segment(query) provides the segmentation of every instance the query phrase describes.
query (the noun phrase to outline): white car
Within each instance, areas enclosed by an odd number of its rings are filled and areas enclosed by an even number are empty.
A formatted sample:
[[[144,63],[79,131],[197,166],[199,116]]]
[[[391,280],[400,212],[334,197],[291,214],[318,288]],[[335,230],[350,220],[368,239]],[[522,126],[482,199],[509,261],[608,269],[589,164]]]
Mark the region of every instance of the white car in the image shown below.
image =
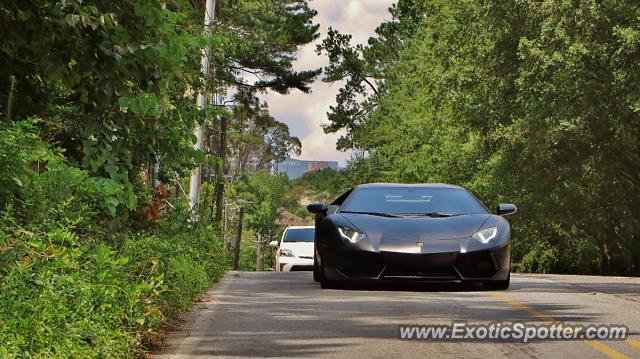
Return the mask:
[[[277,250],[276,255],[276,271],[286,272],[291,271],[309,271],[313,270],[314,240],[314,234],[315,230],[314,226],[289,226],[284,232],[281,241],[273,241],[268,245]]]

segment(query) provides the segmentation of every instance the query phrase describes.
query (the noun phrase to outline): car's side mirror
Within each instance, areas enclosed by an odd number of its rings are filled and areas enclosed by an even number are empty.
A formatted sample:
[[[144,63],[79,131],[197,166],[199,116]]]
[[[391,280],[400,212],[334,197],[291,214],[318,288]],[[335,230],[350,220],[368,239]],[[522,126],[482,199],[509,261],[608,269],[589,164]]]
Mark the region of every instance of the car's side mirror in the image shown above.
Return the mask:
[[[312,203],[307,206],[307,210],[312,213],[318,214],[322,214],[327,212],[328,208],[327,205],[320,203]]]
[[[496,210],[496,214],[503,216],[505,216],[513,214],[517,212],[517,207],[513,204],[503,203],[501,203],[497,205]]]
[[[274,241],[269,242],[269,244],[268,244],[270,248],[275,249],[273,250],[277,249],[278,245],[278,241],[274,240]]]

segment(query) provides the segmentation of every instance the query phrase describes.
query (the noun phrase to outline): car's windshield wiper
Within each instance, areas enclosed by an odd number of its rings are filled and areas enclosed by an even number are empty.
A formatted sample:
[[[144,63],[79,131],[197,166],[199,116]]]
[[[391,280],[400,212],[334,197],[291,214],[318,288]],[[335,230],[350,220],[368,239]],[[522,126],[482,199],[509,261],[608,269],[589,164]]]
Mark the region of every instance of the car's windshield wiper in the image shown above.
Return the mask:
[[[441,218],[454,216],[458,216],[459,214],[444,213],[438,212],[431,212],[427,213],[403,213],[400,215],[409,216],[424,216],[437,218]]]
[[[361,214],[371,215],[375,216],[388,217],[399,217],[396,215],[387,213],[379,212],[370,212],[350,211],[341,211],[341,213]]]

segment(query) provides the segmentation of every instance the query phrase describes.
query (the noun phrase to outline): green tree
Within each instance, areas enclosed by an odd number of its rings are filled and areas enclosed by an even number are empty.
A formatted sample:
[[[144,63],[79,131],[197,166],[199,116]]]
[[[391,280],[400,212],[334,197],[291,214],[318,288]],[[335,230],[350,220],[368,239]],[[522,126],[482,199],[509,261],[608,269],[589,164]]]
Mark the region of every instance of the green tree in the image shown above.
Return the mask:
[[[323,127],[326,133],[333,133],[346,129],[346,134],[340,137],[337,144],[338,149],[358,148],[357,140],[353,136],[354,132],[366,121],[370,113],[377,107],[379,97],[385,93],[385,79],[387,71],[395,65],[399,59],[400,51],[403,41],[414,33],[424,12],[424,0],[400,0],[397,4],[393,4],[389,10],[392,16],[392,20],[381,24],[375,31],[377,36],[369,38],[368,45],[357,44],[351,45],[352,36],[348,34],[343,34],[334,29],[330,28],[327,36],[317,47],[317,54],[326,54],[330,61],[329,65],[325,67],[323,81],[330,83],[344,81],[344,85],[340,88],[336,97],[336,105],[329,108],[328,116],[329,123]]]
[[[257,159],[256,168],[263,168],[272,161],[283,161],[288,155],[293,154],[299,155],[301,151],[301,142],[297,137],[291,136],[287,125],[278,121],[269,114],[267,104],[260,101],[253,91],[242,90],[234,95],[235,102],[231,110],[231,119],[229,139],[229,148],[232,156],[236,161],[235,175],[243,174],[247,169],[247,164],[251,158]]]
[[[13,76],[17,79],[17,94],[13,112],[14,119],[38,115],[45,138],[66,150],[67,156],[93,173],[106,179],[105,185],[114,188],[114,200],[130,208],[135,207],[137,202],[132,183],[139,174],[140,167],[152,160],[155,154],[163,153],[168,161],[188,162],[191,155],[188,134],[195,120],[192,102],[182,96],[197,72],[196,63],[186,55],[192,50],[194,35],[190,30],[191,21],[184,12],[163,8],[159,2],[134,0],[119,1],[10,1],[0,10],[0,29],[4,35],[0,51],[0,83]],[[0,84],[0,98],[6,98],[6,87]],[[189,10],[188,2],[177,2]]]
[[[521,210],[513,219],[514,235],[513,253],[516,269],[547,272],[640,274],[638,206],[633,201],[638,197],[640,165],[638,98],[638,17],[640,5],[633,1],[605,2],[589,1],[446,1],[425,1],[416,31],[402,41],[397,63],[387,68],[382,79],[384,92],[376,98],[376,107],[356,126],[346,126],[353,145],[368,154],[351,163],[349,173],[353,181],[449,182],[469,187],[488,204],[513,200]],[[332,59],[336,66],[342,66],[340,59]]]
[[[286,93],[293,88],[306,92],[310,91],[309,85],[321,71],[317,69],[295,71],[292,66],[298,47],[311,42],[318,37],[318,25],[311,22],[317,11],[310,8],[306,0],[218,0],[214,32],[224,37],[225,41],[216,50],[215,73],[216,78],[227,86],[263,90],[270,89],[280,93]]]
[[[9,79],[15,78],[16,88],[11,117],[18,119],[34,116],[41,118],[38,125],[44,138],[62,149],[70,160],[102,178],[101,187],[110,194],[106,201],[121,207],[134,208],[138,204],[134,186],[143,168],[161,159],[163,172],[182,174],[205,159],[203,153],[193,150],[192,127],[222,113],[223,109],[196,110],[195,93],[202,88],[199,64],[200,48],[211,48],[212,78],[206,91],[221,94],[232,86],[260,90],[270,89],[284,93],[293,87],[308,92],[308,84],[319,74],[318,70],[294,71],[292,65],[298,47],[315,39],[318,27],[311,22],[316,13],[304,1],[274,0],[218,1],[216,23],[206,37],[202,32],[204,2],[180,0],[164,2],[145,0],[106,1],[102,0],[69,0],[6,1],[0,11],[0,30],[4,34],[0,50],[0,113],[8,118]],[[283,134],[284,127],[274,121],[272,134]]]

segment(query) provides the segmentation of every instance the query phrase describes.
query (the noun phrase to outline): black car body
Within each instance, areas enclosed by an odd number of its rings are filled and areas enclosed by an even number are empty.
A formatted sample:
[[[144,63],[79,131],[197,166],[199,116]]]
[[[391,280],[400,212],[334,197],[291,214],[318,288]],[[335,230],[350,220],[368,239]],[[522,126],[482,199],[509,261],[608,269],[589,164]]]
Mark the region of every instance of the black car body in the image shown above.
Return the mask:
[[[355,280],[403,280],[424,281],[483,282],[486,286],[497,289],[507,289],[510,278],[510,254],[511,240],[510,225],[503,215],[514,213],[517,209],[512,204],[500,204],[497,208],[498,214],[493,214],[470,193],[462,187],[442,184],[365,184],[348,191],[328,206],[321,204],[310,204],[308,210],[316,214],[316,224],[314,277],[324,287],[332,287],[340,281]]]

